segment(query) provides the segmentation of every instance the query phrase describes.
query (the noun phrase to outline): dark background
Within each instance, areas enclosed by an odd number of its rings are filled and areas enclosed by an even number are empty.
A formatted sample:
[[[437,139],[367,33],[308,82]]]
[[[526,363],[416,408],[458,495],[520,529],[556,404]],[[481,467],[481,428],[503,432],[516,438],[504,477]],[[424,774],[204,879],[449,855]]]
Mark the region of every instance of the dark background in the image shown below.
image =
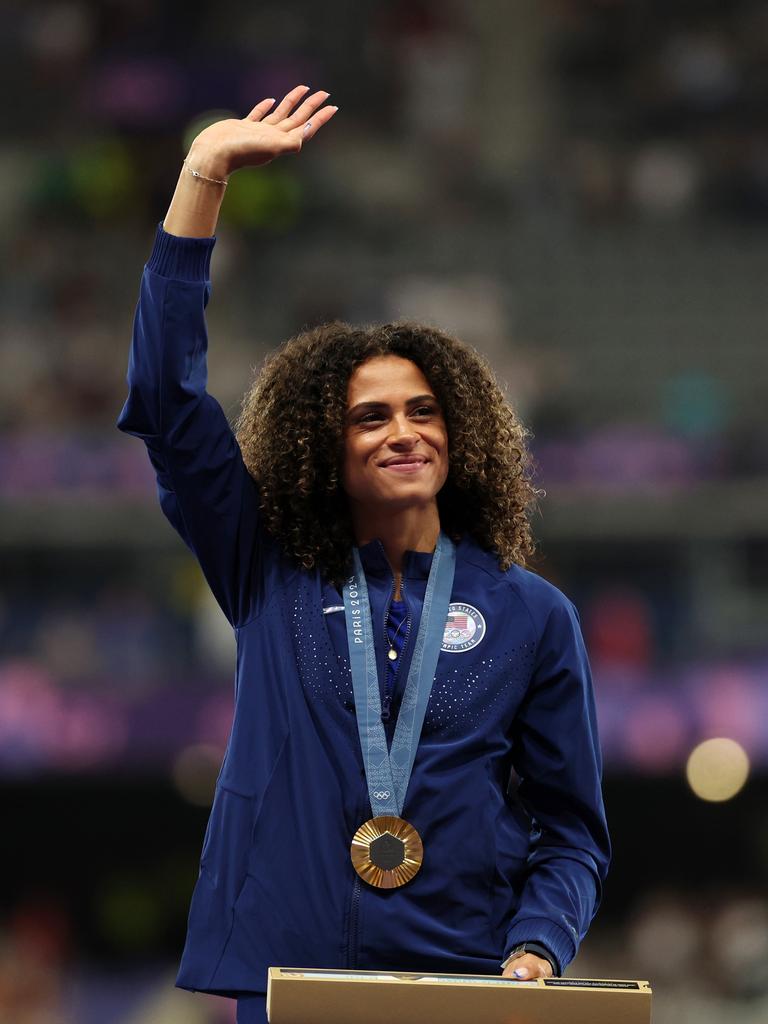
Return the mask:
[[[0,1022],[16,1024],[220,1024],[233,1019],[229,1003],[171,989],[212,788],[230,724],[233,666],[232,636],[190,558],[160,514],[143,446],[116,431],[139,277],[189,141],[207,120],[246,113],[257,101],[303,83],[330,91],[337,117],[300,155],[231,179],[214,256],[210,388],[234,417],[253,368],[285,337],[332,316],[359,322],[413,316],[453,331],[488,355],[528,427],[545,497],[534,525],[541,549],[537,568],[576,601],[591,656],[605,758],[605,792],[616,855],[602,908],[570,975],[649,978],[655,987],[655,1024],[756,1024],[768,1016],[768,429],[766,422],[765,270],[768,253],[768,2],[635,2],[628,0],[433,0],[191,5],[178,3],[5,0],[0,46],[4,130],[0,142],[0,340],[0,781],[4,812],[0,909]],[[686,781],[686,761],[697,743],[719,735],[739,742],[751,764],[745,788],[724,803],[702,801]]]

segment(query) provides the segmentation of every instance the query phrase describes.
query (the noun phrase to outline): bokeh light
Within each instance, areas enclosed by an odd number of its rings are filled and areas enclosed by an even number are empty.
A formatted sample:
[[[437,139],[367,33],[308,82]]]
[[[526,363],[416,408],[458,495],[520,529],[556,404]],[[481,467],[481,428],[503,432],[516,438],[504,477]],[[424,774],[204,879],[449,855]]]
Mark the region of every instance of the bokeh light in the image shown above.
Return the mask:
[[[744,787],[749,774],[749,759],[743,747],[734,740],[722,737],[708,739],[697,745],[689,756],[686,769],[687,779],[694,793],[703,800],[714,802],[721,802],[731,799]]]

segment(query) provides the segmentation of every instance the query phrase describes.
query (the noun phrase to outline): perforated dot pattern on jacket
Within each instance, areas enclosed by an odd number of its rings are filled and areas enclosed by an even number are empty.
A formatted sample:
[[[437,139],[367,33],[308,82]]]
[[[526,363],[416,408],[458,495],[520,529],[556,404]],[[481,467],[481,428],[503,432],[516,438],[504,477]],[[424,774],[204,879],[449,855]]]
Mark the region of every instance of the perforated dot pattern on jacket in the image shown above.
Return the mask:
[[[291,612],[291,630],[294,640],[296,661],[302,686],[312,699],[334,702],[347,709],[355,705],[348,657],[336,651],[332,644],[311,583],[300,584]]]
[[[480,651],[455,654],[441,660],[428,704],[422,735],[438,734],[442,737],[465,735],[480,730],[484,723],[512,718],[527,688],[534,666],[535,645],[530,640],[510,647],[497,656],[482,658]],[[323,702],[354,722],[354,695],[348,656],[336,651],[331,641],[311,583],[307,582],[300,585],[288,613],[301,685],[312,700]]]
[[[527,688],[533,670],[535,649],[532,643],[524,642],[505,651],[497,657],[475,658],[468,664],[459,662],[464,655],[454,655],[456,663],[447,673],[439,668],[431,693],[422,734],[438,733],[446,737],[476,732],[487,720],[505,717],[512,718]]]

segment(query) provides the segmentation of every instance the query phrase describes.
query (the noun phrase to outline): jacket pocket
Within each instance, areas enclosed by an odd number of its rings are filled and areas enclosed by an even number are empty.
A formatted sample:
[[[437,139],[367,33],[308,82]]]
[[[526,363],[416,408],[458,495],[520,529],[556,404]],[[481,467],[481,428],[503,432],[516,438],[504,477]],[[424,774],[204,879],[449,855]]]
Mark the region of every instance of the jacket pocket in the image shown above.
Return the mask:
[[[339,828],[332,778],[321,765],[310,766],[294,749],[291,738],[285,743],[256,812],[243,883],[237,898],[231,934],[226,946],[225,961],[216,979],[220,986],[232,964],[250,964],[261,973],[263,965],[327,964],[330,951],[339,946],[348,891],[345,879],[352,870],[349,860],[349,841],[344,828]]]
[[[520,805],[510,805],[495,781],[489,777],[489,801],[492,807],[492,823],[495,860],[491,890],[491,915],[494,933],[502,944],[511,918],[517,908],[527,872],[527,864],[530,847],[530,819]]]
[[[204,840],[199,876],[193,894],[189,913],[187,942],[184,957],[188,969],[192,969],[198,978],[206,978],[208,986],[215,974],[233,926],[235,904],[245,881],[254,820],[254,800],[218,786]]]

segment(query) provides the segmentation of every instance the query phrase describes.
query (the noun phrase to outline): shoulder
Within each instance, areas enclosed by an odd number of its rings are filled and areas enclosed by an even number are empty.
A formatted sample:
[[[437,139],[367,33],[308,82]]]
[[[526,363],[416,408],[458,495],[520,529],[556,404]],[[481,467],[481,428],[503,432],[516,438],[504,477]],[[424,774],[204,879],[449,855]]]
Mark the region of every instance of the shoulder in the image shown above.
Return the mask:
[[[485,577],[485,584],[500,586],[507,590],[511,598],[519,602],[526,608],[537,632],[541,632],[551,618],[578,620],[578,615],[572,602],[561,590],[538,574],[519,565],[514,565],[505,571],[500,568],[495,553],[483,548],[471,538],[465,536],[457,547],[457,557],[479,575],[479,582]]]

